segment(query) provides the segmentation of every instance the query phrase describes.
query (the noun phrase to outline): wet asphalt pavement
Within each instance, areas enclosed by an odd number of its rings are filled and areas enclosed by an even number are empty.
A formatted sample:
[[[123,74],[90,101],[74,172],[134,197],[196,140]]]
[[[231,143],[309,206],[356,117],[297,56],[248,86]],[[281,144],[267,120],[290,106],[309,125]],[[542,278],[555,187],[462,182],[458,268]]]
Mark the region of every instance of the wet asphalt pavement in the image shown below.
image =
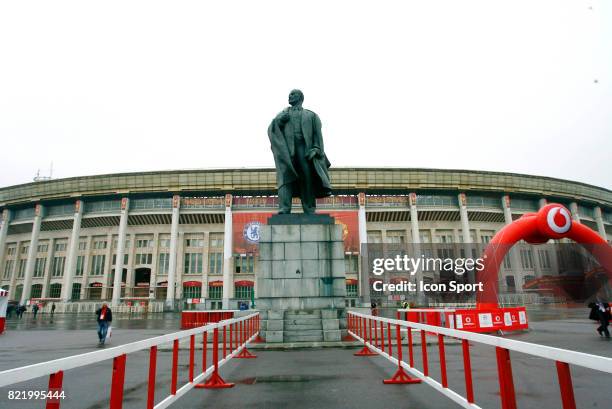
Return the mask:
[[[171,407],[184,408],[364,408],[450,408],[458,406],[427,385],[383,385],[381,381],[393,374],[395,367],[382,357],[353,357],[354,349],[307,349],[284,351],[256,351],[257,359],[231,361],[220,370],[226,381],[236,382],[235,388],[222,390],[193,389]],[[96,350],[95,321],[91,316],[56,315],[51,323],[48,315],[40,316],[35,322],[29,316],[20,321],[9,320],[7,333],[0,337],[0,370]],[[565,309],[540,308],[529,311],[531,331],[506,335],[510,338],[612,357],[612,343],[599,338],[595,332],[595,325],[586,319],[587,309]],[[512,352],[513,374],[519,407],[544,409],[561,407],[554,362]],[[61,408],[89,409],[108,408],[112,361],[66,371],[63,385],[67,397],[62,403]],[[115,317],[112,346],[176,331],[180,323],[178,314],[154,314],[149,316]],[[474,345],[471,351],[476,403],[485,408],[500,408],[494,348]],[[608,408],[612,395],[609,388],[612,376],[572,367],[574,388],[579,407]],[[146,401],[148,352],[128,354],[126,375],[124,408],[143,408]],[[46,389],[47,377],[6,388],[0,388],[0,408],[33,408],[44,407],[43,401],[8,401],[8,390],[25,390]],[[462,354],[459,345],[446,345],[449,388],[464,394]],[[158,357],[156,396],[157,403],[169,393],[171,353],[160,349]],[[179,385],[187,382],[188,352],[181,349],[179,356]],[[430,372],[436,379],[440,379],[436,345],[429,345]],[[420,349],[416,348],[415,360],[419,369],[421,360]],[[196,372],[201,369],[198,351]]]

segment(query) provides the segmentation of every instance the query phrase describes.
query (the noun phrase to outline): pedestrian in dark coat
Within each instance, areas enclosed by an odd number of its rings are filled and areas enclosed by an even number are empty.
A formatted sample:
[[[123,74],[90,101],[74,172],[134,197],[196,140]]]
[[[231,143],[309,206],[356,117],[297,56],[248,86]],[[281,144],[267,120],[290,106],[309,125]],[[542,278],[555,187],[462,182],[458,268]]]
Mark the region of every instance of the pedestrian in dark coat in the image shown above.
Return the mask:
[[[110,308],[109,308],[107,304],[103,304],[102,307],[96,310],[96,318],[98,325],[98,329],[99,345],[103,345],[105,343],[108,330],[109,326],[112,321],[112,312]]]
[[[588,305],[591,309],[589,317],[590,319],[597,320],[601,325],[596,329],[600,336],[604,336],[609,339],[610,335],[608,328],[611,318],[612,318],[610,305],[608,301],[605,299],[601,293],[598,293],[595,302],[591,303]]]

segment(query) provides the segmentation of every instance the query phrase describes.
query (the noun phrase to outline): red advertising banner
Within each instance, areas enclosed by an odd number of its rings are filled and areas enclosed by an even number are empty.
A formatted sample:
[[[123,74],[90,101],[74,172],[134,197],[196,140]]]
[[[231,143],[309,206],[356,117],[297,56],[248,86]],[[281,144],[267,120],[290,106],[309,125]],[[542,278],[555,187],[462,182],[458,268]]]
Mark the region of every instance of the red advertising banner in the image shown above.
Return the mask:
[[[267,224],[267,219],[276,213],[270,212],[250,212],[246,213],[235,213],[232,215],[233,243],[233,254],[248,254],[246,253],[258,254],[258,247],[260,227]],[[336,219],[336,224],[342,225],[344,246],[346,252],[359,253],[359,248],[358,211],[322,211],[318,213],[328,214]]]
[[[233,253],[236,254],[248,254],[246,253],[258,254],[258,246],[260,234],[260,226],[267,224],[267,219],[275,213],[269,212],[252,212],[247,213],[235,213],[232,215],[233,243]]]
[[[343,237],[345,252],[360,253],[358,218],[358,211],[321,211],[320,213],[328,214],[335,218],[336,224],[342,225],[343,233]]]

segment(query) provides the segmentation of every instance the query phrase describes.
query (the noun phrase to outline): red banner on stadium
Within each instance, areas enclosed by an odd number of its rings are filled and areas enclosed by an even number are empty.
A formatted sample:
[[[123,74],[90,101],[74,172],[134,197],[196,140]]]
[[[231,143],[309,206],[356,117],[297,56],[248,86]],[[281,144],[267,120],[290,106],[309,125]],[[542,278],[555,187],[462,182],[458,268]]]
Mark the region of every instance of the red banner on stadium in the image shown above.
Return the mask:
[[[335,218],[336,224],[342,225],[343,233],[343,237],[345,252],[359,253],[360,249],[359,240],[358,215],[358,211],[320,211],[320,213],[328,214]]]
[[[249,253],[258,254],[258,245],[260,234],[260,226],[267,224],[267,219],[276,213],[268,212],[252,212],[247,213],[235,213],[232,215],[233,243],[233,254],[245,254]],[[319,213],[328,214],[336,219],[336,224],[342,225],[344,246],[346,252],[359,253],[359,247],[358,216],[358,211],[320,211]]]
[[[233,254],[244,254],[249,253],[258,254],[258,246],[260,234],[260,225],[267,225],[267,219],[275,213],[267,212],[254,212],[250,213],[235,213],[232,215],[233,243]]]

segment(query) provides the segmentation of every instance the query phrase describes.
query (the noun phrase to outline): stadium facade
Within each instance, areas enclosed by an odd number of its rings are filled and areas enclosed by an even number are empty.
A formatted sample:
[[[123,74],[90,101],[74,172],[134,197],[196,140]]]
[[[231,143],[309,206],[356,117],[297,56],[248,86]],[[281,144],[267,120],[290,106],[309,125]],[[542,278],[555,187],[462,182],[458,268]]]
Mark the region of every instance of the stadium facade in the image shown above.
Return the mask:
[[[2,220],[0,235],[0,286],[10,292],[10,298],[23,303],[31,299],[52,300],[62,306],[111,300],[116,303],[163,304],[187,307],[194,303],[204,303],[206,308],[237,308],[239,304],[256,298],[257,245],[259,228],[277,208],[275,173],[273,169],[226,169],[149,172],[87,176],[29,183],[0,189]],[[562,203],[570,209],[573,217],[590,227],[608,240],[612,239],[612,191],[587,184],[545,177],[481,171],[396,168],[335,168],[330,171],[335,195],[317,202],[318,211],[332,214],[344,228],[347,305],[357,304],[368,274],[360,271],[359,252],[364,243],[487,243],[500,228],[525,213],[534,212],[548,202]],[[522,294],[525,281],[546,274],[551,264],[547,257],[526,253],[504,263],[501,272],[500,291],[507,294]],[[115,277],[115,269],[122,269],[121,277]]]

